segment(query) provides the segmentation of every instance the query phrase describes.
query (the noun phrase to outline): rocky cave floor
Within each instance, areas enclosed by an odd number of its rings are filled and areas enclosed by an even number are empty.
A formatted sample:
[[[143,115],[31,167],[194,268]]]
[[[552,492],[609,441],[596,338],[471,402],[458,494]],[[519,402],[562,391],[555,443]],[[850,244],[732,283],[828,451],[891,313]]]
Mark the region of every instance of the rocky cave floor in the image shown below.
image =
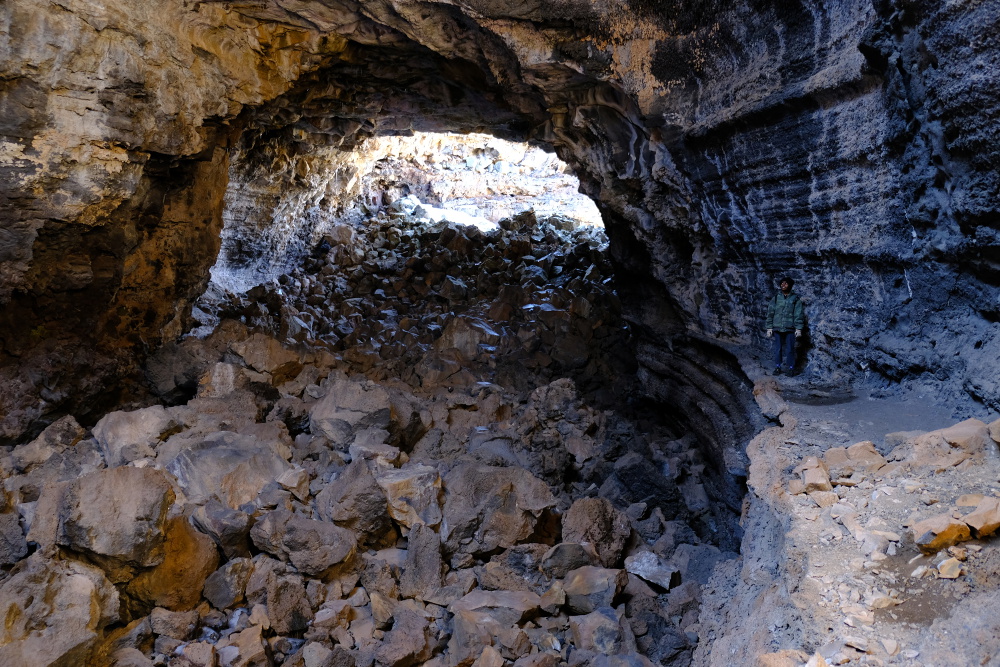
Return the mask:
[[[445,223],[431,227],[400,211],[359,226],[340,225],[293,271],[242,296],[212,289],[200,303],[201,333],[162,350],[147,367],[157,401],[124,406],[87,429],[68,416],[0,458],[0,605],[7,621],[0,663],[224,666],[457,665],[685,665],[704,660],[724,630],[729,601],[753,568],[735,553],[739,515],[713,501],[714,476],[687,436],[630,394],[633,367],[600,231],[528,213],[507,220],[494,233]],[[763,411],[777,423],[752,441],[750,488],[784,525],[785,545],[768,555],[787,587],[759,664],[986,664],[997,657],[996,625],[1000,553],[988,534],[999,525],[1000,424],[931,422],[948,411],[921,410],[913,429],[879,437],[879,413],[897,418],[911,402],[852,403],[877,416],[866,421],[851,407],[810,406],[807,380],[759,378],[755,389]]]
[[[735,514],[710,503],[712,483],[691,441],[642,408],[610,410],[627,403],[634,366],[610,278],[604,233],[555,216],[539,222],[531,211],[514,217],[493,233],[446,223],[431,226],[399,211],[361,226],[339,225],[291,272],[242,296],[211,289],[200,304],[201,334],[165,348],[148,365],[149,383],[162,402],[136,401],[84,428],[70,415],[4,456],[0,594],[9,628],[0,649],[2,664],[237,665],[430,665],[688,664],[696,641],[698,592],[715,562],[733,557]]]

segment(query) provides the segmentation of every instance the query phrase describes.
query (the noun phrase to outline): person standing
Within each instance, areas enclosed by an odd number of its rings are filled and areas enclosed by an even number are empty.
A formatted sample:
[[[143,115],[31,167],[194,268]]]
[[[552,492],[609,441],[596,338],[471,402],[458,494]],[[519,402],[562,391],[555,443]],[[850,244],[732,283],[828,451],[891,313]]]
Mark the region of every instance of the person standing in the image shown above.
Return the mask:
[[[804,324],[804,306],[799,296],[792,291],[794,280],[789,277],[783,277],[779,282],[780,291],[772,298],[768,308],[766,322],[767,338],[773,338],[773,375],[780,375],[784,372],[794,375],[796,338],[801,337]]]

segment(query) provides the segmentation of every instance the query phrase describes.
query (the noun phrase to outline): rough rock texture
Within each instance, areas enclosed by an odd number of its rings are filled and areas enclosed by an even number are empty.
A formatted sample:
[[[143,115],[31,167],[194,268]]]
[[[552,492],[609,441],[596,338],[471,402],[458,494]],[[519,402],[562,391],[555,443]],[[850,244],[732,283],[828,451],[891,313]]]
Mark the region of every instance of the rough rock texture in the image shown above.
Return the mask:
[[[1000,207],[1000,17],[992,0],[905,0],[784,3],[770,0],[597,3],[569,0],[549,6],[469,0],[448,4],[402,0],[387,2],[122,3],[76,0],[53,4],[8,0],[0,10],[0,359],[0,442],[25,442],[67,412],[87,425],[137,385],[138,361],[192,325],[189,304],[204,288],[226,223],[229,260],[260,251],[239,233],[273,229],[277,239],[294,239],[303,218],[335,216],[357,173],[352,154],[368,137],[420,130],[482,130],[550,145],[573,166],[605,217],[622,308],[632,327],[644,392],[699,438],[720,481],[713,494],[738,508],[747,464],[740,450],[761,424],[750,399],[765,300],[778,273],[792,275],[807,305],[804,369],[816,381],[927,382],[944,397],[963,392],[993,408],[1000,407],[1000,384],[992,362],[1000,350],[997,212]],[[68,512],[45,541],[101,559],[117,579],[154,564],[155,543],[107,550],[75,492],[100,493],[72,481],[96,451],[144,464],[169,429],[120,447],[100,434],[42,461],[29,456],[10,466],[39,467],[7,489],[28,524],[40,507]],[[295,469],[247,465],[225,473],[226,505],[289,509]],[[610,479],[598,493],[618,502],[658,502],[676,510],[677,486],[654,477],[648,459],[636,453],[601,469]],[[274,562],[254,582],[250,602],[281,601],[283,629],[304,627],[305,585]],[[214,430],[242,446],[258,435],[231,436],[230,406],[207,392],[200,407],[216,406],[215,428],[188,436],[210,446],[197,450],[176,439],[162,454],[185,463],[201,450],[204,463],[225,453],[205,434]],[[458,372],[456,354],[491,346],[492,332],[470,322],[447,333],[450,346],[420,370],[431,381]],[[226,637],[224,662],[270,659],[258,623]],[[259,368],[242,376],[241,402],[265,414],[274,407],[276,388]],[[745,521],[768,541],[783,545],[781,506],[755,503]],[[490,464],[515,460],[518,454],[500,437],[474,444]],[[507,544],[486,533],[447,548],[461,558]],[[540,514],[517,510],[495,524],[542,530]],[[455,445],[440,432],[437,440],[410,439],[418,454]],[[283,419],[305,433],[303,407],[289,399]],[[682,496],[693,514],[705,511],[695,482]],[[586,460],[586,443],[575,441],[561,457]],[[633,490],[622,479],[637,471],[654,480]],[[387,443],[365,428],[365,451]],[[333,465],[335,455],[319,441],[314,455]],[[810,499],[826,504],[825,482],[819,479]],[[303,330],[303,321],[286,318],[284,334]],[[483,515],[481,504],[462,508],[462,516]],[[463,286],[446,281],[455,298]]]
[[[0,662],[11,667],[57,664],[84,664],[100,637],[101,630],[110,622],[118,620],[119,596],[113,585],[97,568],[73,561],[51,562],[37,555],[23,561],[21,566],[0,585],[0,608],[6,621],[4,631],[0,638]],[[56,633],[50,628],[60,628]]]

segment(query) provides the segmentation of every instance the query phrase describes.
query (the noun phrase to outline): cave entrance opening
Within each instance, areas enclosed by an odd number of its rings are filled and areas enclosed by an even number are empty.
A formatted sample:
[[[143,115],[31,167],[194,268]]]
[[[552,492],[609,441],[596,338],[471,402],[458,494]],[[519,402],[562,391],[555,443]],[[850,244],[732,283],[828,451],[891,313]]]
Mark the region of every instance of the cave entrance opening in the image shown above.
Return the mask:
[[[411,132],[404,135],[376,136],[360,141],[353,149],[314,147],[304,154],[270,161],[266,170],[259,155],[234,162],[226,195],[221,248],[212,272],[212,283],[236,294],[273,280],[293,267],[334,229],[346,225],[359,229],[374,220],[404,213],[432,225],[442,223],[472,225],[485,232],[498,227],[498,222],[529,210],[565,228],[582,226],[603,228],[603,221],[594,201],[579,192],[579,182],[571,168],[550,151],[533,144],[508,140],[484,133]]]
[[[485,381],[523,389],[533,383],[571,377],[583,392],[602,391],[605,403],[614,403],[611,393],[623,394],[635,367],[614,286],[603,221],[594,201],[579,192],[579,180],[550,149],[477,133],[411,133],[407,136],[380,136],[361,141],[351,150],[316,148],[283,164],[285,179],[260,169],[260,154],[231,165],[221,248],[208,289],[195,307],[196,336],[210,335],[222,318],[234,318],[289,345],[318,346],[343,359],[350,371],[398,378],[417,386]]]
[[[554,466],[546,475],[575,495],[598,492],[622,509],[630,507],[649,523],[650,535],[675,524],[687,526],[684,539],[735,550],[739,540],[732,512],[721,502],[692,435],[677,428],[662,409],[637,403],[637,366],[629,326],[623,318],[606,236],[595,203],[583,195],[569,168],[544,149],[481,134],[440,134],[376,137],[358,142],[352,150],[318,148],[283,161],[281,176],[261,170],[261,156],[232,165],[221,250],[210,288],[199,305],[209,332],[220,316],[274,339],[284,348],[315,351],[315,372],[301,381],[320,383],[333,372],[404,387],[424,401],[461,396],[467,411],[487,411],[494,402],[503,407],[455,448],[505,465],[519,456],[546,458],[549,445],[558,450],[539,466]],[[536,402],[564,422],[558,435],[514,436],[508,415]],[[309,428],[292,416],[285,421],[292,436],[305,435]]]

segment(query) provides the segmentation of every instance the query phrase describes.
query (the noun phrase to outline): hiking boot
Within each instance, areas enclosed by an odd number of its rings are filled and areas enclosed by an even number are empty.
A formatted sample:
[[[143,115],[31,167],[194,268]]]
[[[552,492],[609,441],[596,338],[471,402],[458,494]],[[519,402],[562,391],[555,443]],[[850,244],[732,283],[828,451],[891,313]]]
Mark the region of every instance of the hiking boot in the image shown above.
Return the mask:
[[[772,373],[773,376],[777,376],[782,375],[782,370],[780,367],[776,367]]]

